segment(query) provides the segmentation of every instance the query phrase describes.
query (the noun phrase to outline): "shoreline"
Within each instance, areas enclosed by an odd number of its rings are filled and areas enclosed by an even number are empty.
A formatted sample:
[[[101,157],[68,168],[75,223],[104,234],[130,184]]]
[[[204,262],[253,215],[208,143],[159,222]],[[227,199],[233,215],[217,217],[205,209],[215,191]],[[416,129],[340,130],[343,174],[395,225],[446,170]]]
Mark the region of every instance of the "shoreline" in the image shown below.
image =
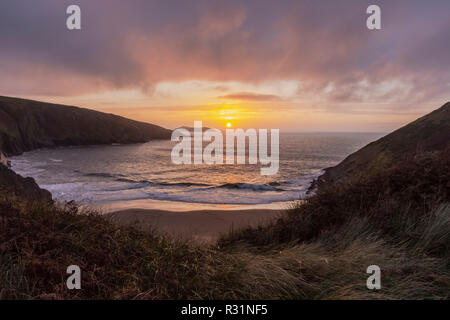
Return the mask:
[[[147,210],[154,211],[177,212],[183,212],[209,210],[220,211],[234,211],[257,210],[286,210],[292,207],[293,204],[301,200],[296,200],[277,202],[254,204],[229,204],[207,203],[186,202],[166,200],[142,199],[138,199],[134,200],[130,200],[114,201],[85,204],[81,204],[81,207],[84,207],[94,209],[102,214],[108,214],[115,212],[129,210]]]
[[[213,210],[174,211],[151,209],[126,209],[107,213],[105,216],[117,223],[124,225],[135,225],[144,230],[154,229],[160,233],[184,240],[188,239],[203,242],[210,242],[218,239],[222,235],[234,230],[250,226],[254,227],[272,221],[285,212],[283,209],[253,209],[231,210]]]

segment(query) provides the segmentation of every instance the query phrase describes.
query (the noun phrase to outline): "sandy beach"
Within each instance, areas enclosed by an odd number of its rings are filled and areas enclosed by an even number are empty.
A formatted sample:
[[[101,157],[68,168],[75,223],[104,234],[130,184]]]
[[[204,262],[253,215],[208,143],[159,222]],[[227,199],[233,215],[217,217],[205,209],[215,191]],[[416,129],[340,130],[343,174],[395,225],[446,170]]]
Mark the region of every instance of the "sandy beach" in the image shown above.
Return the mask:
[[[140,227],[146,229],[154,228],[161,232],[177,238],[190,239],[201,241],[212,241],[218,238],[222,234],[229,232],[231,230],[239,229],[244,227],[267,223],[283,213],[283,210],[261,209],[237,210],[205,210],[183,211],[185,212],[147,209],[127,209],[106,214],[112,220],[121,224],[136,224]]]

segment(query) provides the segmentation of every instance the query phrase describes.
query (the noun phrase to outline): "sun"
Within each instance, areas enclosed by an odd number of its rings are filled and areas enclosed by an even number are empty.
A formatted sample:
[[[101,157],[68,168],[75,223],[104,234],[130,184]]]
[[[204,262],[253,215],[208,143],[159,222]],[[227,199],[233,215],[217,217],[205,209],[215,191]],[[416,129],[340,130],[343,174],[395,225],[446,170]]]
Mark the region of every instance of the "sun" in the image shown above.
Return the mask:
[[[225,125],[229,128],[231,128],[232,124],[229,122]]]

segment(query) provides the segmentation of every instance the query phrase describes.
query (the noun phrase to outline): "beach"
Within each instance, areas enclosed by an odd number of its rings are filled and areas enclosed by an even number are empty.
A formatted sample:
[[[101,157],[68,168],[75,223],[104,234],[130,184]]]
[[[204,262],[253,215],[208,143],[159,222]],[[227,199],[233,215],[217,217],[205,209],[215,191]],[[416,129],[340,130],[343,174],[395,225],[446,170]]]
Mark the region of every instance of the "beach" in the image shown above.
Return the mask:
[[[106,214],[110,219],[117,223],[125,225],[136,225],[144,230],[154,229],[159,233],[163,233],[175,238],[184,239],[189,239],[202,242],[207,242],[217,240],[221,234],[225,234],[232,230],[243,228],[249,226],[255,226],[269,222],[277,217],[285,211],[283,210],[265,209],[231,210],[198,210],[179,212],[181,211],[172,211],[148,209],[127,209]]]

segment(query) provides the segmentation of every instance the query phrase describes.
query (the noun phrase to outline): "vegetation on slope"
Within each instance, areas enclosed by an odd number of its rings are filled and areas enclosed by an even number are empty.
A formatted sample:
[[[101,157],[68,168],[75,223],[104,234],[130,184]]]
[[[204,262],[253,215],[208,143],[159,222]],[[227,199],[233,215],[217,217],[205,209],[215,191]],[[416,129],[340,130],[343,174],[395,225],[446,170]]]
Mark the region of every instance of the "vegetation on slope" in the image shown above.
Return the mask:
[[[9,201],[7,202],[13,203],[17,206],[25,206],[29,203],[37,201],[51,203],[52,201],[52,197],[50,192],[39,187],[33,178],[25,178],[15,173],[15,172],[4,165],[0,164],[0,202]]]
[[[406,156],[412,156],[422,152],[430,152],[443,150],[450,147],[450,101],[438,109],[420,118],[376,141],[371,143],[350,155],[343,161],[334,167],[326,169],[324,174],[320,177],[314,185],[314,187],[323,188],[334,184],[348,181],[360,177],[366,177],[383,171],[402,159]]]
[[[409,218],[426,216],[440,204],[450,202],[450,148],[443,151],[426,153],[404,159],[392,167],[381,172],[367,177],[360,177],[343,184],[337,184],[327,188],[321,189],[313,196],[306,199],[287,212],[284,217],[269,225],[257,229],[249,228],[230,235],[222,239],[223,244],[238,241],[244,241],[257,246],[261,245],[308,241],[317,237],[328,230],[334,230],[355,217],[370,219],[371,224],[379,230],[394,236],[398,231],[396,223],[401,224],[402,213]]]
[[[5,97],[0,97],[0,150],[9,155],[15,155],[38,148],[47,147],[78,145],[110,144],[115,143],[133,143],[146,142],[152,139],[170,139],[171,131],[155,125],[127,119],[119,116],[81,108],[15,98]]]
[[[199,299],[226,298],[363,299],[392,298],[396,299],[449,298],[450,278],[450,255],[449,156],[447,152],[425,154],[405,160],[389,170],[365,179],[332,187],[308,199],[272,225],[230,233],[211,247],[179,242],[157,234],[155,231],[144,232],[132,227],[119,226],[106,219],[91,212],[80,213],[75,206],[32,205],[25,208],[18,208],[6,200],[0,201],[0,299],[31,298],[132,298],[141,299],[188,298]],[[82,290],[67,290],[65,286],[67,265],[78,264],[82,270]],[[382,275],[382,290],[371,291],[366,288],[366,267],[373,264],[381,266]]]

